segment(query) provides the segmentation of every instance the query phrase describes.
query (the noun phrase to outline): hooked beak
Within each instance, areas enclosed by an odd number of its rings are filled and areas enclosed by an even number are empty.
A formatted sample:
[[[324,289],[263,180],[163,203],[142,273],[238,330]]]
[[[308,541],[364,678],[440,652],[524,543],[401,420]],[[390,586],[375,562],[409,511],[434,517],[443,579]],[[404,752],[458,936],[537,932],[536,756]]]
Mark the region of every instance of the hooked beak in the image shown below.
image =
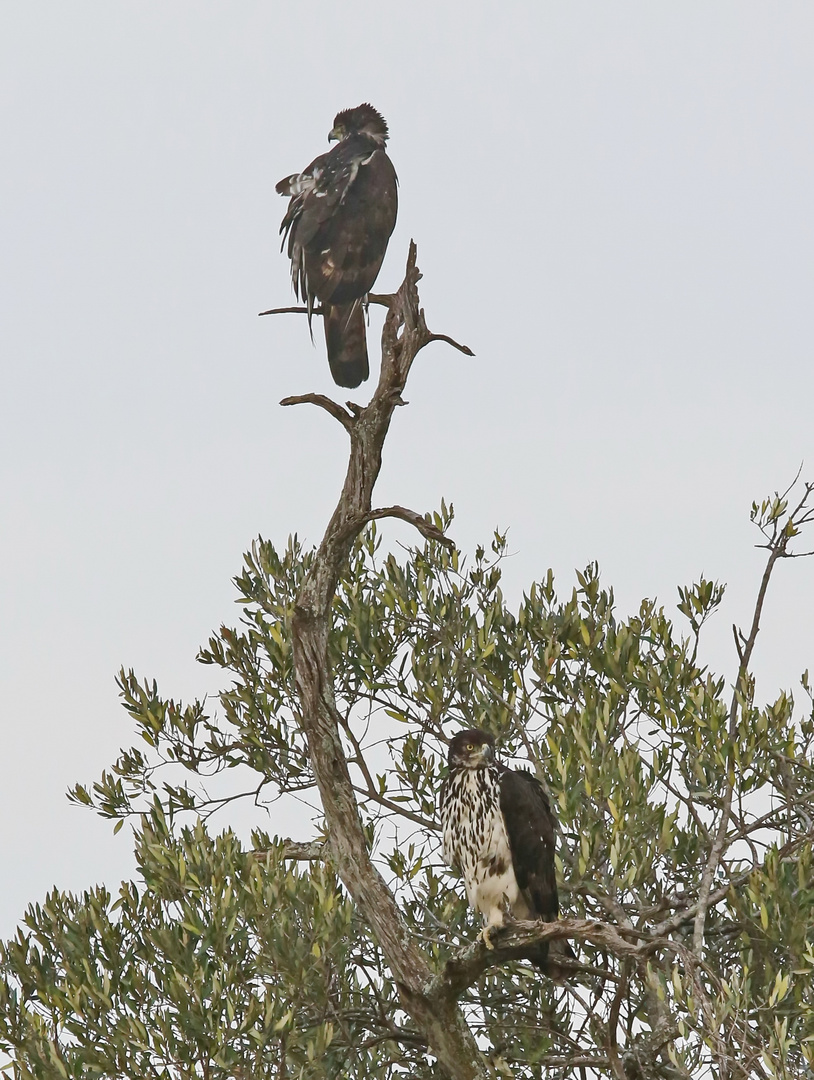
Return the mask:
[[[328,136],[328,141],[340,141],[342,137],[342,134],[339,128],[335,127],[330,132]]]
[[[490,763],[494,760],[494,753],[493,749],[489,743],[485,743],[482,748],[481,754],[482,758],[485,762]]]

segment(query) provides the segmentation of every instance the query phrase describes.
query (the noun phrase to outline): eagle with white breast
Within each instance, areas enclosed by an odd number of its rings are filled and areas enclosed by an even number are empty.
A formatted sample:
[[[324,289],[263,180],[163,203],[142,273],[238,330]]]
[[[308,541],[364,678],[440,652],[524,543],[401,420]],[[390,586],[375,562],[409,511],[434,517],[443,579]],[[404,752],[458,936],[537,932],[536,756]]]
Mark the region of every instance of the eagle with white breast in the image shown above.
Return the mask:
[[[555,822],[547,795],[538,780],[527,770],[512,770],[496,760],[494,736],[477,728],[458,732],[451,741],[448,754],[449,773],[441,790],[440,806],[444,860],[463,874],[469,905],[484,917],[483,941],[491,949],[490,930],[502,926],[507,915],[520,920],[556,921],[559,908],[555,869]],[[539,968],[553,977],[559,977],[558,965],[549,961],[549,943],[541,943],[528,958]],[[566,941],[554,941],[550,951],[573,959],[573,953]]]

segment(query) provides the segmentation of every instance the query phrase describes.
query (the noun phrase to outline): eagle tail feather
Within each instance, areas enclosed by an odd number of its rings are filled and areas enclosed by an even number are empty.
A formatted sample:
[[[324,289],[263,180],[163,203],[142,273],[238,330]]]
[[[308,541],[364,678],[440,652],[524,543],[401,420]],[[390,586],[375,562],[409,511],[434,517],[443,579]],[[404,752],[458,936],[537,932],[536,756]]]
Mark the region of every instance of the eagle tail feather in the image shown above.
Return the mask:
[[[542,973],[547,975],[549,972],[549,943],[545,942],[538,945],[532,955],[529,955],[530,962]]]
[[[348,388],[354,388],[369,377],[369,372],[364,311],[359,300],[347,305],[333,305],[323,304],[323,316],[328,358],[332,377],[337,385]]]
[[[570,961],[576,961],[577,957],[568,941],[564,939],[558,939],[548,943],[543,943],[542,948],[546,951],[541,956],[542,963],[538,963],[536,956],[532,961],[542,971],[549,976],[554,983],[561,985],[568,976],[568,970],[563,968],[561,964],[557,962],[557,957]]]

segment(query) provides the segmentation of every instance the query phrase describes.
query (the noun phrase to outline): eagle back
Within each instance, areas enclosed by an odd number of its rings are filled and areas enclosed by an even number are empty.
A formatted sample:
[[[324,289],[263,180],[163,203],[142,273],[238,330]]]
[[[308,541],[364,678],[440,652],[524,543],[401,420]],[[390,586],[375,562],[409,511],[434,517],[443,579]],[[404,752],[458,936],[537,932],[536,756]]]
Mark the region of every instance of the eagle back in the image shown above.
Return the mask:
[[[277,189],[292,197],[281,225],[281,232],[287,245],[295,294],[307,301],[310,310],[314,297],[336,304],[347,303],[362,297],[371,289],[381,266],[397,213],[397,177],[389,157],[374,139],[365,134],[356,133],[343,140],[328,153],[316,158],[304,172],[281,181]]]
[[[359,133],[342,141],[328,153],[319,156],[301,173],[290,176],[279,182],[277,189],[280,193],[292,195],[291,201],[281,224],[280,231],[289,240],[289,256],[294,244],[308,246],[331,219],[346,200],[359,174],[360,168],[374,164],[378,173],[382,171],[382,162],[388,163],[384,166],[395,184],[395,171],[384,150],[370,137]]]

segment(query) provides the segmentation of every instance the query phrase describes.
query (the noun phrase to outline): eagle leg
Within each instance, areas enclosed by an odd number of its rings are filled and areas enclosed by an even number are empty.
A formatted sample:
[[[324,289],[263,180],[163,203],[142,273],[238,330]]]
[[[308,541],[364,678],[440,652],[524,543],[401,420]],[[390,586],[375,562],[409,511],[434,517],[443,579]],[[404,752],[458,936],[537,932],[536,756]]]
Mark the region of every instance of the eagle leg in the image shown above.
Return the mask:
[[[494,924],[489,924],[484,926],[480,934],[480,936],[485,946],[488,950],[493,951],[495,947],[491,940],[490,935],[491,931],[498,928]]]
[[[491,940],[491,933],[505,925],[508,906],[504,897],[499,906],[493,908],[489,913],[488,919],[481,932],[480,936],[486,948],[492,951],[495,947]]]

